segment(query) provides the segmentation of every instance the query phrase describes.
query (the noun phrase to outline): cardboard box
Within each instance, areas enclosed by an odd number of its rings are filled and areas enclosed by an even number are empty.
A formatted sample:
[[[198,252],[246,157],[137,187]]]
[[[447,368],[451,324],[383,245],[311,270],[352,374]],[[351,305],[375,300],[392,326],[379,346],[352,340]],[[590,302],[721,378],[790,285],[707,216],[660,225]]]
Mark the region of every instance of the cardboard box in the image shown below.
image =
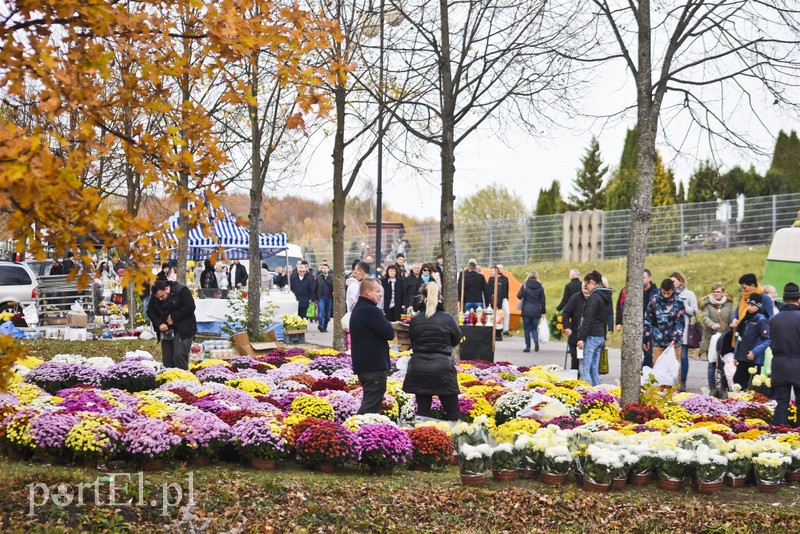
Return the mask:
[[[250,342],[248,332],[243,332],[231,336],[237,351],[240,355],[247,355],[254,357],[269,352],[278,348],[277,337],[273,330],[264,334],[269,341],[265,342]]]
[[[83,313],[69,312],[67,315],[67,326],[77,328],[86,328],[88,325],[88,318],[87,314]]]

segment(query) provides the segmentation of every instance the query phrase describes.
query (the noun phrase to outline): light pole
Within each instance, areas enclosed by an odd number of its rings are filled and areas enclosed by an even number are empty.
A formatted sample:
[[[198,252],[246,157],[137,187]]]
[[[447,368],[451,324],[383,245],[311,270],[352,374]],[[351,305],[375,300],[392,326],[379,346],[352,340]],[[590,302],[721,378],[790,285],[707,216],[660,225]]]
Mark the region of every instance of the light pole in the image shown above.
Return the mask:
[[[383,160],[383,137],[384,133],[383,126],[384,101],[384,22],[385,0],[380,0],[379,11],[379,75],[378,98],[379,103],[378,126],[377,167],[376,214],[376,245],[375,256],[376,268],[376,276],[381,265],[383,256],[382,251],[382,182]]]

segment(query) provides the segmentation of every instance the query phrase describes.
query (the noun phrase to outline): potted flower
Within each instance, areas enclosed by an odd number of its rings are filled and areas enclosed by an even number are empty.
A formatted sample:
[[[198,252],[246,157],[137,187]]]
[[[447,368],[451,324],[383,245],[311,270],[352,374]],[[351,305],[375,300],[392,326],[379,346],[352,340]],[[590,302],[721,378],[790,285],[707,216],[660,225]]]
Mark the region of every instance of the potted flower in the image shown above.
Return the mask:
[[[115,388],[128,391],[132,393],[154,389],[156,386],[156,373],[152,366],[147,365],[135,360],[126,359],[114,365],[105,371],[102,378],[102,384],[105,389]]]
[[[181,443],[181,438],[172,426],[164,420],[145,417],[140,417],[126,424],[124,433],[121,438],[121,443],[123,450],[141,462],[144,470],[152,471],[161,469],[163,460],[173,454],[178,448]]]
[[[512,443],[499,443],[493,448],[491,464],[493,479],[500,481],[510,481],[516,479],[519,462],[519,456],[518,451]]]
[[[573,457],[567,445],[563,444],[549,447],[544,452],[542,467],[542,481],[550,485],[558,485],[563,484],[567,480],[570,467],[573,462]]]
[[[253,468],[263,470],[271,470],[275,468],[276,460],[285,457],[288,450],[288,445],[283,433],[284,425],[273,417],[247,417],[240,420],[233,425],[230,430],[231,441],[242,457],[249,460]]]
[[[659,450],[659,458],[658,471],[659,477],[658,484],[660,488],[674,491],[680,489],[689,468],[693,464],[694,455],[693,451],[680,448],[674,449],[665,449]]]
[[[446,433],[439,429],[431,426],[423,426],[407,431],[412,444],[412,456],[409,464],[411,469],[422,471],[430,471],[432,467],[444,467],[450,463],[454,452],[454,447],[450,438]]]
[[[800,448],[794,447],[790,452],[791,463],[787,469],[786,478],[787,482],[800,482]]]
[[[5,417],[0,425],[0,436],[6,452],[9,458],[13,460],[21,460],[29,456],[35,447],[35,443],[30,430],[32,422],[37,418],[38,414],[36,411],[24,408],[11,413]]]
[[[791,458],[779,452],[765,452],[760,453],[752,458],[752,463],[755,471],[757,487],[760,492],[769,493],[777,491],[788,466],[791,462]]]
[[[518,437],[515,443],[515,447],[519,450],[519,462],[518,477],[522,479],[534,479],[540,473],[544,451],[546,447],[546,441],[527,434],[523,434]]]
[[[305,430],[301,436],[297,438],[295,445],[297,452],[297,459],[302,463],[313,466],[317,469],[324,472],[332,472],[336,464],[340,465],[358,459],[355,434],[337,422],[329,421],[323,421]]]
[[[182,437],[183,451],[189,459],[192,465],[199,466],[207,465],[209,461],[228,441],[230,430],[230,426],[215,415],[207,412],[178,412],[172,419],[173,425]]]
[[[378,475],[391,475],[395,466],[406,463],[411,459],[413,452],[413,445],[407,433],[393,424],[368,424],[360,427],[355,435],[358,454],[361,463],[368,465],[372,473]]]
[[[728,485],[732,487],[743,487],[746,482],[747,476],[751,469],[752,465],[752,459],[754,448],[749,440],[738,439],[727,443],[723,449],[728,461],[727,472],[725,476],[725,480]]]
[[[721,454],[718,450],[712,449],[704,445],[700,445],[695,451],[695,458],[694,471],[697,482],[699,492],[703,494],[712,494],[717,492],[721,489],[728,462],[727,457]]]
[[[122,435],[122,424],[116,419],[98,414],[89,412],[80,414],[81,420],[72,427],[65,438],[64,445],[76,458],[82,460],[87,467],[94,467],[109,460],[118,450]]]
[[[616,469],[623,467],[618,452],[612,449],[598,444],[590,444],[587,450],[584,468],[584,479],[583,483],[584,487],[591,491],[602,493],[607,492]]]
[[[61,412],[50,412],[41,414],[33,419],[30,424],[30,434],[32,438],[34,446],[39,453],[46,457],[50,457],[56,460],[63,460],[66,451],[65,446],[66,438],[71,429],[80,421],[80,417],[71,413]]]
[[[630,483],[633,485],[647,485],[652,480],[654,471],[657,465],[657,457],[648,451],[640,451],[635,462],[633,464],[630,469]]]
[[[470,486],[480,486],[484,484],[487,465],[492,455],[492,448],[487,444],[472,445],[465,443],[459,446],[458,453],[460,464],[461,483]]]

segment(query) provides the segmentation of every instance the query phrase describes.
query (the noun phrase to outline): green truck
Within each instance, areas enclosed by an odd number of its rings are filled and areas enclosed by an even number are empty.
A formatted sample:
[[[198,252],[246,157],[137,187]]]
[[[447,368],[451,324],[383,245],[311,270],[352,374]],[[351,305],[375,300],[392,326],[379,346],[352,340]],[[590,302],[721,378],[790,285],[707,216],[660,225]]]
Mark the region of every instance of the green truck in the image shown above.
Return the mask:
[[[778,229],[773,237],[766,263],[763,280],[763,285],[773,285],[780,297],[785,284],[791,282],[800,283],[800,226]]]

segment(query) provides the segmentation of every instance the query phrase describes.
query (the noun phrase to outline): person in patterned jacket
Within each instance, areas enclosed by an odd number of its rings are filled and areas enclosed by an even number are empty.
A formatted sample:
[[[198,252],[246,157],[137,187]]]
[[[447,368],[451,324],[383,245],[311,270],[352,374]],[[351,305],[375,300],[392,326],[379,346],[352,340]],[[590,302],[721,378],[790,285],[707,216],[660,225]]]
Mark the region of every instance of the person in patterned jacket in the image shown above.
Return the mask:
[[[669,346],[681,346],[685,325],[685,310],[683,301],[675,293],[674,282],[668,278],[662,281],[659,293],[652,297],[647,305],[644,320],[643,348],[646,352],[652,346],[654,366],[661,353]],[[676,357],[680,362],[680,354],[679,349],[676,353]]]

